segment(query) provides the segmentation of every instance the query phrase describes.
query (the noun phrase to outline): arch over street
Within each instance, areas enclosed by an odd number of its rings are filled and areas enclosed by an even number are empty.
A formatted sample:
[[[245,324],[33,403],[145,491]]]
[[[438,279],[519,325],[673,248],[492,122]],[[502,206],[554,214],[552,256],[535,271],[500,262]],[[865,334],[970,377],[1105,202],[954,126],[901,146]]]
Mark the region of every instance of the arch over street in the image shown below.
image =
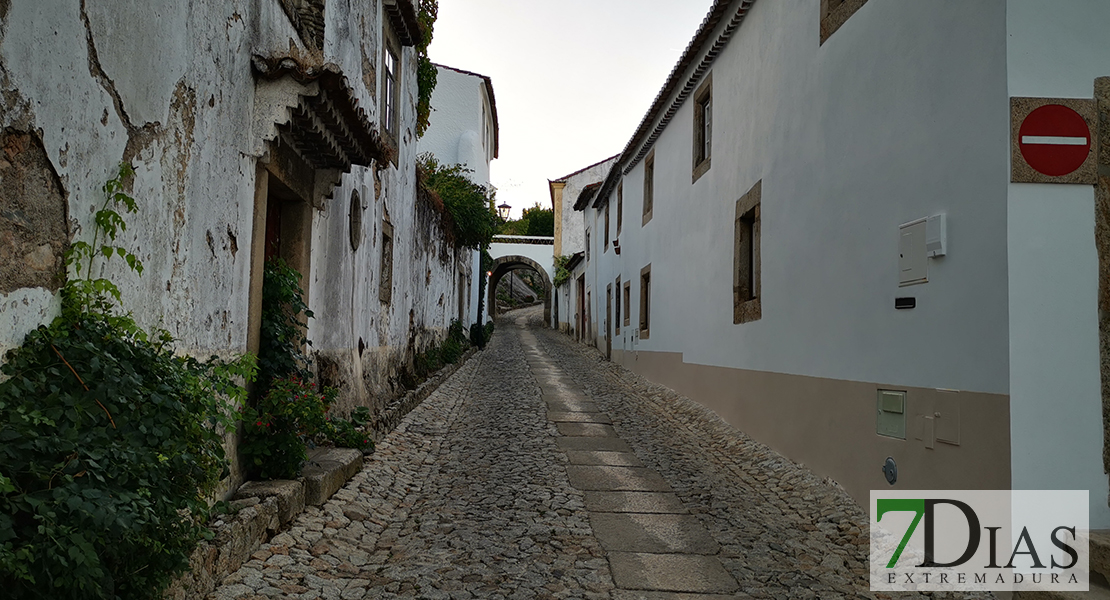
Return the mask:
[[[541,264],[529,257],[520,255],[506,255],[494,258],[494,265],[491,271],[487,293],[488,293],[487,304],[490,316],[496,314],[496,289],[502,277],[507,273],[513,270],[523,268],[530,268],[536,271],[542,279],[544,288],[544,315],[545,323],[550,321],[552,285],[550,273]]]

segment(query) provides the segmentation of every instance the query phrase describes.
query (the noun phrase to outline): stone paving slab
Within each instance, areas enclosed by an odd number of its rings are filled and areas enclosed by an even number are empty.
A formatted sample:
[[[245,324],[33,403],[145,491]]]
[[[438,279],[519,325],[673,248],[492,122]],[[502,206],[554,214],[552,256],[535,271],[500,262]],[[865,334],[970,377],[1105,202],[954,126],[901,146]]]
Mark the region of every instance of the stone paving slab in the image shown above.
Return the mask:
[[[566,451],[595,451],[618,452],[631,452],[631,449],[625,441],[619,438],[575,437],[563,436],[556,438],[556,443],[559,450]]]
[[[569,465],[566,468],[571,485],[580,490],[587,491],[591,490],[602,491],[648,491],[661,492],[670,491],[670,487],[664,479],[654,470],[640,467]],[[588,439],[610,439],[608,438],[584,438]],[[575,438],[559,438],[563,439],[577,439]]]
[[[675,553],[712,555],[719,551],[719,546],[694,515],[594,512],[590,512],[590,521],[595,535],[607,551],[655,553]]]
[[[595,402],[571,397],[559,397],[545,396],[544,399],[546,406],[549,411],[564,412],[577,412],[596,413],[601,411]]]
[[[560,435],[567,436],[600,437],[619,437],[612,426],[608,424],[594,423],[576,423],[560,422],[556,424]]]
[[[715,557],[687,554],[665,554],[610,552],[609,559],[614,581],[620,589],[638,590],[726,594],[737,591],[740,587]]]
[[[596,423],[611,424],[611,419],[607,414],[599,412],[592,413],[586,412],[569,412],[553,411],[549,410],[547,415],[549,420],[557,423],[561,422],[572,423],[570,422],[585,423]]]
[[[600,465],[642,467],[645,466],[636,455],[630,452],[601,451],[579,450],[565,450],[567,456],[570,464],[581,465]]]
[[[586,491],[585,496],[586,509],[593,513],[669,513],[674,514],[689,513],[675,493],[661,492],[611,491]]]

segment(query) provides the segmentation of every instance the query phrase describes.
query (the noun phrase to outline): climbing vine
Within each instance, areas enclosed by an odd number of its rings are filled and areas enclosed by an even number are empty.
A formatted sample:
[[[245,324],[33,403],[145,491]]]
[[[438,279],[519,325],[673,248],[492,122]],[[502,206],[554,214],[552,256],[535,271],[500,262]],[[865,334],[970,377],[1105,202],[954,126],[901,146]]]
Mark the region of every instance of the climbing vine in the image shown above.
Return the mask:
[[[208,535],[209,501],[229,469],[223,448],[223,430],[233,426],[245,392],[240,383],[253,377],[254,361],[249,355],[230,363],[213,358],[206,362],[174,353],[172,336],[163,330],[150,335],[118,307],[121,292],[109,278],[92,276],[98,262],[121,257],[134,273],[141,274],[142,261],[115,240],[127,228],[123,215],[137,212],[137,202],[124,191],[132,171],[124,164],[102,189],[104,197],[95,216],[92,243],[74,242],[64,257],[71,276],[63,287],[61,316],[29,333],[21,347],[8,351],[2,370],[6,380],[0,384],[0,573],[5,598],[92,598],[138,600],[157,596],[174,574],[185,570],[194,545]]]
[[[497,218],[491,210],[493,192],[485,186],[473,182],[468,175],[472,170],[462,165],[446,165],[439,163],[430,153],[419,156],[417,162],[419,176],[423,185],[439,199],[452,220],[452,230],[456,242],[461,246],[476,248],[484,248],[488,246],[497,228]]]
[[[554,257],[555,276],[553,280],[553,285],[558,288],[569,280],[571,276],[571,273],[567,266],[572,258],[570,255],[560,255]]]
[[[427,54],[427,49],[432,41],[434,26],[438,13],[438,0],[420,0],[417,15],[421,30],[421,39],[416,46],[417,56],[417,75],[418,87],[416,132],[418,138],[423,136],[429,125],[431,110],[431,97],[437,82],[437,70]]]

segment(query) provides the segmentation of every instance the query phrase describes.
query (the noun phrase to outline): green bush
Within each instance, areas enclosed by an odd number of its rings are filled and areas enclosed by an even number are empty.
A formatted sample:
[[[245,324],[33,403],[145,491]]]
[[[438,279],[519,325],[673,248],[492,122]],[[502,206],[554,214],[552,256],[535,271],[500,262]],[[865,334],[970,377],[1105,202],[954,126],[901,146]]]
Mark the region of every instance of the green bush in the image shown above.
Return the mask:
[[[302,380],[309,380],[312,376],[309,357],[304,353],[304,348],[312,344],[305,337],[303,320],[314,316],[303,299],[303,291],[300,286],[301,274],[277,257],[266,262],[263,273],[263,295],[258,363],[259,369],[259,388],[266,391],[272,381],[279,378],[297,377]]]
[[[454,339],[449,338],[442,344],[441,351],[442,360],[447,364],[453,364],[457,363],[465,351],[465,349],[461,343]]]
[[[274,379],[268,391],[255,406],[246,408],[243,413],[243,438],[239,448],[251,476],[267,479],[291,479],[299,476],[307,455],[306,444],[319,434],[328,434],[326,413],[335,396],[335,391],[329,388],[320,393],[314,383],[307,383],[295,377]]]
[[[351,448],[362,451],[364,454],[368,454],[374,450],[374,444],[367,433],[359,431],[355,422],[348,420],[337,419],[335,420],[329,420],[329,430],[328,439],[339,447]]]
[[[135,201],[123,192],[123,180],[131,174],[126,165],[104,188],[105,202],[95,216],[93,243],[76,242],[65,256],[70,272],[85,275],[68,280],[62,290],[62,316],[28,334],[22,346],[7,353],[2,372],[7,379],[0,385],[0,574],[5,598],[145,599],[157,596],[175,574],[187,568],[189,553],[207,532],[210,498],[227,471],[221,431],[234,424],[237,405],[246,395],[236,381],[253,377],[253,360],[249,357],[227,364],[213,358],[206,364],[174,353],[168,332],[150,338],[130,317],[115,310],[120,291],[108,280],[91,278],[93,258],[120,256],[134,272],[142,269],[137,257],[110,243],[126,227],[115,206],[135,213]]]

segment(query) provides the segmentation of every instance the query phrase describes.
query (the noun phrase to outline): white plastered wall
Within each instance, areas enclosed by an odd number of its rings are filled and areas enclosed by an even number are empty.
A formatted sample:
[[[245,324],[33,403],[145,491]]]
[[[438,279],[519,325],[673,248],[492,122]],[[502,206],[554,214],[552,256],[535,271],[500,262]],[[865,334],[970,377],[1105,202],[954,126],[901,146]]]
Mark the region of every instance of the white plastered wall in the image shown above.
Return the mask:
[[[1101,403],[1097,297],[1099,268],[1094,236],[1094,187],[1089,185],[1008,184],[1008,213],[1010,365],[1012,481],[1014,489],[1090,489],[1091,525],[1095,528],[1110,528],[1110,510],[1107,506],[1107,477],[1102,467],[1103,424]],[[1010,96],[1092,98],[1094,78],[1110,75],[1110,2],[1091,0],[1046,3],[1030,0],[1007,1],[1007,30],[1008,88]]]

